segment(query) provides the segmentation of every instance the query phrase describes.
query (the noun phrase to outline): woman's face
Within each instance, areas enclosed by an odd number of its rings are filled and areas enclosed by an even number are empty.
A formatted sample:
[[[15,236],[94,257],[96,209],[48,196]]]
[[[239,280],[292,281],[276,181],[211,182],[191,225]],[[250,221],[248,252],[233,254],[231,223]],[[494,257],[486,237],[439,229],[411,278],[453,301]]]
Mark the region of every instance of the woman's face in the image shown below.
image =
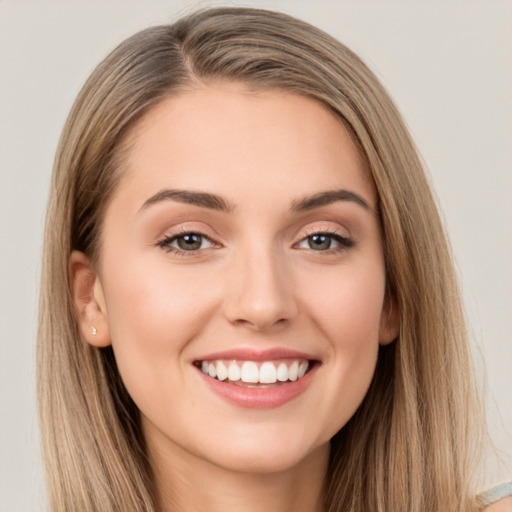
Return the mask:
[[[361,159],[342,124],[327,109],[311,99],[283,91],[250,92],[241,86],[218,84],[171,97],[152,110],[137,127],[125,160],[126,170],[105,214],[98,271],[92,300],[96,302],[98,335],[87,334],[91,344],[112,345],[123,382],[140,410],[144,434],[151,453],[236,470],[261,472],[287,470],[309,457],[326,457],[330,438],[349,420],[365,395],[374,372],[379,344],[391,342],[397,331],[384,303],[385,276],[375,192],[365,173]]]

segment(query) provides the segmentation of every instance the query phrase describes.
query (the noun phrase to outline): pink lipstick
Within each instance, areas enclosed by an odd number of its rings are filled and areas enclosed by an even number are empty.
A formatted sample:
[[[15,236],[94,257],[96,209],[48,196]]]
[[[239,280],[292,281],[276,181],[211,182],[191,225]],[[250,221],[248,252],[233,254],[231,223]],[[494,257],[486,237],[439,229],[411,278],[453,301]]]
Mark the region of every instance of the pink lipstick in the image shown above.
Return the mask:
[[[320,364],[318,360],[309,354],[285,349],[274,349],[262,351],[245,348],[208,354],[195,360],[194,364],[198,369],[203,380],[215,394],[237,406],[249,408],[269,409],[278,407],[287,403],[306,391],[314,376]]]

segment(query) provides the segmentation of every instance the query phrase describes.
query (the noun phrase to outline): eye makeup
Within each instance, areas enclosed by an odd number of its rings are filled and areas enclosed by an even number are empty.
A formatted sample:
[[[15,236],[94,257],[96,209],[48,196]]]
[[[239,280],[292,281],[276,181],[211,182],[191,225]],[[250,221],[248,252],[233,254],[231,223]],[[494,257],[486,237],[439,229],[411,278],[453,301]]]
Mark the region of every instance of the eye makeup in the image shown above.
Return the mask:
[[[205,250],[219,248],[222,246],[210,238],[210,237],[199,231],[194,231],[183,228],[175,232],[167,235],[162,239],[157,242],[157,246],[163,248],[166,252],[184,256],[191,256]],[[293,248],[301,250],[309,250],[317,252],[324,252],[330,254],[336,253],[353,247],[355,244],[353,240],[336,230],[311,230],[297,243],[293,245]]]

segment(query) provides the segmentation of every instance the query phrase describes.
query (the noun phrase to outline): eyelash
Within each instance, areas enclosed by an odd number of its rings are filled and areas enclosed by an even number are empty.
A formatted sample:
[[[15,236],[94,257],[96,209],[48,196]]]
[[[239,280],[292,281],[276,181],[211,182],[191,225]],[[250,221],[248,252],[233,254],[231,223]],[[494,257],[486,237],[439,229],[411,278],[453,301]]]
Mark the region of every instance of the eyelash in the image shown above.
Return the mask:
[[[184,237],[188,235],[194,235],[199,237],[203,240],[209,241],[213,246],[217,245],[211,238],[204,234],[200,232],[189,230],[184,229],[180,229],[175,232],[165,236],[163,239],[157,242],[157,246],[163,248],[166,252],[174,254],[180,256],[192,256],[196,255],[201,249],[188,251],[177,248],[172,246],[171,244],[180,238]]]
[[[316,252],[320,252],[329,254],[338,253],[351,248],[355,245],[354,241],[350,238],[335,230],[315,230],[307,233],[303,236],[299,242],[299,244],[302,243],[315,236],[319,236],[323,235],[335,241],[339,245],[333,248],[329,247],[327,250],[319,251],[315,251],[314,249],[310,248],[311,251]]]
[[[207,240],[214,246],[220,246],[208,236],[200,232],[183,229],[170,234],[157,242],[157,246],[163,248],[166,252],[181,256],[193,256],[205,249],[201,249],[186,251],[170,245],[179,239],[188,235],[200,237],[202,241]],[[302,243],[315,236],[325,236],[335,241],[339,245],[333,248],[329,247],[328,249],[319,251],[309,248],[313,252],[320,252],[330,254],[337,253],[352,248],[355,244],[353,240],[343,235],[337,231],[323,230],[317,230],[305,234],[295,246]]]

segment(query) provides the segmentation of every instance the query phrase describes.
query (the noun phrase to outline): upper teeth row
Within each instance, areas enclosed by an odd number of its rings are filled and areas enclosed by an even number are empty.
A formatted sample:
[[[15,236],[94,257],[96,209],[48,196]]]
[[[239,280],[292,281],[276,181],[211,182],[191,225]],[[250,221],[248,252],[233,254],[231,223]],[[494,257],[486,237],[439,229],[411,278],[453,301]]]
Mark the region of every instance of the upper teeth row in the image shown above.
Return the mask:
[[[240,380],[246,383],[252,383],[271,384],[276,382],[295,381],[299,378],[303,377],[307,370],[309,365],[307,361],[302,362],[294,361],[289,366],[284,362],[277,363],[271,362],[263,362],[259,368],[257,363],[252,361],[245,361],[241,365],[235,361],[228,362],[218,361],[203,361],[201,365],[202,371],[206,374],[221,381],[227,380],[236,381]]]

